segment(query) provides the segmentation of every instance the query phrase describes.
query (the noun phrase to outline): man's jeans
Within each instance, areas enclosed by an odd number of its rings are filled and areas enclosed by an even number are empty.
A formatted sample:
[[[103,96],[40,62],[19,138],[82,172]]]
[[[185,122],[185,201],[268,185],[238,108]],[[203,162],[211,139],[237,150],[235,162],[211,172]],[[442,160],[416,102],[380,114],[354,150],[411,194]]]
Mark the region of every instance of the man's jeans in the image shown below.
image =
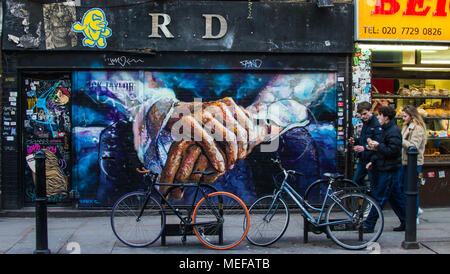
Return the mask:
[[[388,200],[390,204],[395,213],[398,217],[401,223],[404,223],[405,219],[405,196],[401,185],[399,181],[399,175],[400,169],[397,171],[392,171],[386,172],[382,171],[378,171],[378,181],[374,188],[372,188],[371,196],[375,199],[382,209],[383,209]],[[367,227],[372,228],[374,227],[379,216],[373,208],[370,212],[365,224]]]
[[[370,189],[372,190],[375,185],[376,185],[377,181],[377,177],[376,177],[378,172],[373,169],[367,170],[366,167],[367,163],[363,162],[359,160],[354,174],[353,181],[357,183],[360,186],[364,186],[363,181],[365,176],[368,174],[369,179],[370,183]]]

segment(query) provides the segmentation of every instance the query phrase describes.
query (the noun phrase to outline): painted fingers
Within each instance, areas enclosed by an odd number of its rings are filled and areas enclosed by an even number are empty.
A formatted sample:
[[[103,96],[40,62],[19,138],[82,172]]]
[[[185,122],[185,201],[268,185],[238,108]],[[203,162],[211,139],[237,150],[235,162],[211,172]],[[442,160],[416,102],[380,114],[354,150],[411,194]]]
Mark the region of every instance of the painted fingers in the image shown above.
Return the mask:
[[[250,141],[256,137],[253,128],[253,122],[249,113],[243,108],[239,106],[230,98],[225,98],[220,100],[201,104],[197,103],[180,103],[176,109],[169,122],[172,135],[176,141],[172,145],[168,153],[168,157],[161,178],[161,182],[165,183],[182,182],[195,182],[200,180],[209,183],[213,182],[228,170],[232,169],[237,161],[245,158],[251,152]],[[196,171],[207,171],[205,170],[217,171],[213,174],[205,175],[192,173]]]

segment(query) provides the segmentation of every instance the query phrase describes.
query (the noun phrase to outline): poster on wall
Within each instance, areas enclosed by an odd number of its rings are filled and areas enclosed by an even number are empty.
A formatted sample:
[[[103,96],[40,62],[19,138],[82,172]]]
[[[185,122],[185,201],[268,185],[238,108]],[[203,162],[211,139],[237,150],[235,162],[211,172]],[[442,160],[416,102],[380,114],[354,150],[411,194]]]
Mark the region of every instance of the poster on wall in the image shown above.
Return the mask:
[[[42,10],[44,21],[45,45],[47,50],[50,50],[60,48],[75,47],[77,44],[77,38],[75,33],[71,31],[71,25],[75,22],[76,18],[76,14],[75,1],[67,1],[69,2],[59,3],[43,4]]]
[[[355,50],[353,57],[352,70],[352,77],[353,81],[352,86],[352,101],[353,107],[352,120],[352,124],[354,132],[354,136],[359,136],[361,132],[363,124],[362,120],[360,116],[357,112],[357,105],[362,102],[372,102],[371,93],[375,87],[373,86],[372,82],[371,63],[371,59],[372,53],[370,49],[363,49],[357,46],[356,45]]]
[[[45,162],[46,168],[46,186],[47,198],[49,203],[60,203],[69,202],[71,166],[71,157],[70,153],[71,147],[71,90],[72,84],[69,75],[60,77],[50,76],[39,76],[25,77],[23,84],[24,90],[24,106],[23,121],[25,166],[24,171],[24,184],[25,202],[33,202],[35,198],[35,188],[36,178],[35,161],[34,156],[37,151],[42,150],[45,154],[46,158]]]
[[[111,206],[119,197],[127,192],[143,188],[142,179],[134,169],[144,167],[160,174],[160,181],[169,183],[202,181],[212,184],[216,189],[232,192],[249,204],[259,197],[273,191],[275,179],[279,178],[280,169],[269,160],[279,156],[284,167],[302,172],[302,176],[290,178],[290,184],[301,193],[324,172],[334,172],[336,168],[336,73],[214,72],[131,71],[82,71],[73,73],[72,113],[73,187],[79,195],[78,207]],[[191,194],[188,189],[174,193],[172,198],[180,203],[188,203]],[[194,170],[217,171],[210,175],[193,174]]]

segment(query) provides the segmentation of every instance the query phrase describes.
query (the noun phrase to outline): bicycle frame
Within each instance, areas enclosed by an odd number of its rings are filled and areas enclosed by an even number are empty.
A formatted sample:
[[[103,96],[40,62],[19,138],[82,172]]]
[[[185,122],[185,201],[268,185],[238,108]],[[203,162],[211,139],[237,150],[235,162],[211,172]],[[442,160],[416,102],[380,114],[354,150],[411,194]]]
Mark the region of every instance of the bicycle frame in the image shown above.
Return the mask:
[[[211,208],[211,210],[219,222],[222,222],[222,218],[220,212],[216,212],[209,202],[207,195],[204,190],[200,188],[200,183],[194,183],[172,184],[156,183],[156,177],[150,185],[147,194],[146,199],[142,208],[137,218],[138,222],[141,217],[144,211],[149,199],[153,192],[155,192],[163,202],[163,204],[167,204],[171,210],[180,220],[183,224],[187,226],[212,224],[214,222],[207,222],[193,223],[190,216],[195,206],[195,202],[197,198],[200,189],[200,191],[207,203]],[[188,217],[184,218],[179,212],[179,210],[172,205],[166,198],[166,197],[155,188],[156,184],[158,186],[168,186],[191,187],[195,187],[196,189],[194,197],[192,203],[188,212]]]
[[[333,179],[328,186],[325,199],[324,200],[321,208],[320,213],[317,219],[314,218],[303,205],[304,204],[309,208],[316,211],[309,203],[305,201],[303,197],[299,194],[290,186],[286,180],[283,181],[278,191],[275,192],[274,198],[270,207],[264,218],[266,218],[268,213],[271,211],[274,206],[275,202],[281,194],[282,192],[286,192],[300,209],[301,209],[302,213],[306,216],[309,222],[318,227],[323,226],[331,225],[340,224],[348,222],[348,220],[341,220],[329,222],[321,222],[322,216],[324,212],[326,203],[330,199],[337,203],[344,211],[350,218],[353,215],[339,203],[339,201],[333,194],[331,186],[333,182]]]

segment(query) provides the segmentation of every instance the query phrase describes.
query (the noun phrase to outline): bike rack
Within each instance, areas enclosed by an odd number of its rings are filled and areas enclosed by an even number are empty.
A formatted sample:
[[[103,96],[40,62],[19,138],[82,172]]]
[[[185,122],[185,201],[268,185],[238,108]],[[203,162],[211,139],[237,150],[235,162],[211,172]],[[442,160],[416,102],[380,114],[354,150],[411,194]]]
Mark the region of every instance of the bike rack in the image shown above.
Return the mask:
[[[326,233],[326,228],[325,226],[321,227],[317,227],[312,224],[306,217],[303,217],[304,222],[303,233],[303,241],[304,243],[308,243],[308,233],[311,232],[315,233],[316,234],[325,233],[328,239],[329,238],[330,238],[327,232]]]
[[[328,239],[330,239],[330,237],[327,232],[326,230],[326,226],[324,226],[318,227],[314,225],[305,217],[303,217],[304,221],[304,229],[303,233],[304,239],[304,243],[308,243],[308,233],[311,232],[318,234],[325,233]],[[358,187],[345,187],[345,191],[356,191],[367,194],[369,191],[370,193],[370,188],[366,186],[360,186]],[[345,230],[354,230],[356,229],[348,224],[345,225]],[[359,236],[361,240],[363,236],[362,229],[363,228],[359,229]],[[335,225],[331,225],[331,230],[334,230]],[[337,219],[332,219],[329,221],[337,221]],[[317,207],[321,205],[315,205]]]
[[[326,230],[326,226],[317,227],[312,224],[306,217],[303,217],[304,221],[303,239],[304,243],[308,243],[308,232],[312,232],[316,234],[325,233],[328,239],[330,238]],[[356,229],[350,225],[352,224],[344,224],[344,230],[347,231],[355,230]],[[331,225],[331,230],[335,230],[335,226],[342,226],[340,225]],[[359,229],[360,234],[359,236],[362,240],[362,229]],[[332,219],[329,221],[338,221],[338,219]]]
[[[182,244],[185,245],[186,243],[186,236],[195,236],[195,233],[193,229],[193,226],[189,225],[184,225],[180,223],[181,224],[166,224],[164,229],[161,235],[161,246],[166,246],[166,237],[169,236],[179,236],[183,237],[182,240]],[[222,227],[216,232],[218,233],[212,233],[208,235],[218,235],[220,243],[224,242],[223,241],[223,231]],[[165,216],[169,216],[171,215],[167,215]],[[175,214],[170,214],[173,215]]]
[[[166,246],[166,237],[169,236],[181,236],[182,238],[182,244],[185,245],[186,243],[186,236],[195,236],[195,233],[193,229],[193,226],[189,225],[185,225],[181,223],[177,223],[179,224],[165,224],[165,226],[162,232],[161,237],[161,246]],[[223,231],[222,227],[214,234],[210,234],[213,235],[219,235],[219,240],[221,244],[223,241]],[[177,216],[171,211],[166,211],[166,217],[171,216]],[[216,191],[218,190],[211,186],[214,191],[212,192],[218,192]],[[183,210],[183,206],[180,206],[181,210]],[[192,212],[187,213],[192,215]],[[179,221],[178,217],[176,220]],[[167,192],[166,195],[168,194]]]
[[[161,245],[164,246],[166,245],[166,237],[169,236],[183,236],[181,237],[187,236],[191,236],[195,235],[192,226],[185,226],[181,224],[166,224],[166,226],[162,233],[161,238]],[[183,232],[183,229],[187,229],[186,233]],[[184,246],[185,245],[186,241],[182,241]]]
[[[178,224],[166,224],[162,232],[161,237],[161,245],[164,246],[166,245],[166,237],[169,236],[182,236],[182,237],[195,235],[194,231],[192,226],[190,226],[184,225],[180,223]],[[167,213],[166,218],[170,216],[175,216],[175,214],[168,214]],[[186,240],[182,240],[184,246],[185,244]]]

